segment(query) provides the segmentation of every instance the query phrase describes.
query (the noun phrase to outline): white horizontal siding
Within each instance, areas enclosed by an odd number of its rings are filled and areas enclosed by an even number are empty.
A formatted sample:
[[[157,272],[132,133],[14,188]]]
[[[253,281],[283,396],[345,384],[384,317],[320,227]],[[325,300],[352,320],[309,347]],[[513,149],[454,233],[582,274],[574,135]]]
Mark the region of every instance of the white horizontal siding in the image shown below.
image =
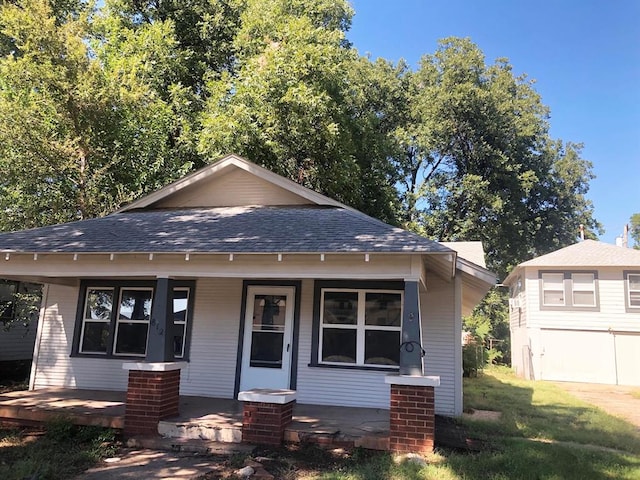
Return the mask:
[[[257,205],[284,205],[307,204],[311,202],[289,191],[277,186],[241,169],[235,169],[220,177],[215,177],[203,182],[193,185],[157,203],[157,208],[176,207],[210,207]]]
[[[78,287],[72,287],[57,285],[49,285],[48,292],[43,301],[44,314],[38,358],[34,360],[35,368],[33,388],[54,387],[67,387],[83,389],[110,390],[125,390],[127,382],[127,372],[122,369],[123,361],[110,359],[102,359],[70,357],[79,291]]]
[[[8,332],[0,327],[0,361],[23,360],[27,360],[32,358],[37,327],[37,322],[33,322],[29,327],[19,324],[12,326]]]
[[[540,290],[537,269],[527,268],[526,276],[527,288],[527,301],[529,309],[527,313],[528,325],[535,328],[548,328],[607,331],[611,329],[617,331],[640,332],[640,312],[626,312],[625,283],[622,268],[606,267],[598,270],[598,281],[599,307],[598,311],[563,310],[540,310]],[[571,271],[578,271],[578,269],[571,269]]]
[[[241,306],[242,287],[243,283],[241,279],[201,279],[197,281],[192,335],[190,361],[188,367],[181,372],[181,394],[188,395],[233,398]]]
[[[389,409],[390,386],[384,382],[385,372],[377,372],[332,368],[312,367],[308,366],[311,360],[311,341],[313,310],[313,293],[314,285],[313,281],[308,280],[303,282],[301,300],[297,390],[298,402],[308,404],[369,407]]]
[[[454,349],[455,341],[455,325],[454,318],[455,286],[454,282],[445,282],[436,277],[430,277],[428,281],[428,290],[426,294],[421,294],[422,326],[423,345],[426,351],[424,362],[426,375],[435,375],[440,376],[440,386],[435,388],[435,410],[437,414],[452,416],[456,414],[455,409],[456,390],[455,379],[456,354]]]

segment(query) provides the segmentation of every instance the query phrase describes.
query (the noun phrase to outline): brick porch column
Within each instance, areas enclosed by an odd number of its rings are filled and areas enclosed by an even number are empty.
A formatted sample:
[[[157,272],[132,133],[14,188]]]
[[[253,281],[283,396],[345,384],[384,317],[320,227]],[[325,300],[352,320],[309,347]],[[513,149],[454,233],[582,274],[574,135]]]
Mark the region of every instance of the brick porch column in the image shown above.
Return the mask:
[[[440,377],[390,375],[385,376],[385,382],[391,385],[390,412],[390,425],[389,450],[395,453],[414,453],[425,454],[433,451],[435,431],[434,394],[434,387],[439,386],[440,382]]]
[[[180,369],[186,366],[186,362],[130,362],[123,364],[123,369],[128,370],[129,374],[125,411],[124,431],[126,435],[140,434],[145,435],[157,435],[158,422],[162,419],[178,415],[180,374]]]
[[[295,404],[296,392],[291,390],[254,389],[238,393],[238,400],[244,402],[243,409],[242,441],[247,443],[273,445],[281,445],[284,439],[284,432],[287,426],[291,423],[293,408]]]

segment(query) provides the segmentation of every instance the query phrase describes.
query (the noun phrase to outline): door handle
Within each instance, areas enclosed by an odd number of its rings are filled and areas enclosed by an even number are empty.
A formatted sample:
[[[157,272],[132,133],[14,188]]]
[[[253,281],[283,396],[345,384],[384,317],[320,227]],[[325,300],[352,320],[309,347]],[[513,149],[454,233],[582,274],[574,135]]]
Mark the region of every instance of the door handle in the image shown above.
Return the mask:
[[[290,344],[287,344],[287,346],[286,351],[289,352],[290,346]]]

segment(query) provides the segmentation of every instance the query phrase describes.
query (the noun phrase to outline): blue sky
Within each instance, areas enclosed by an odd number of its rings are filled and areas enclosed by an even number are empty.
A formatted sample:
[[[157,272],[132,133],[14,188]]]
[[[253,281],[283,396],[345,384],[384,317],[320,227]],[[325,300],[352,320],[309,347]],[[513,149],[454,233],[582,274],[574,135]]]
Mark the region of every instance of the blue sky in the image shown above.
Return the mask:
[[[535,1],[475,0],[350,0],[356,13],[348,38],[361,53],[394,61],[404,58],[415,68],[422,54],[436,51],[438,40],[449,36],[468,37],[482,49],[489,64],[499,57],[508,57],[516,75],[524,73],[537,81],[535,87],[551,110],[551,135],[562,140],[584,143],[583,158],[592,161],[595,176],[587,197],[594,203],[596,218],[604,225],[605,231],[600,240],[613,244],[632,214],[640,211],[640,0],[539,0]]]

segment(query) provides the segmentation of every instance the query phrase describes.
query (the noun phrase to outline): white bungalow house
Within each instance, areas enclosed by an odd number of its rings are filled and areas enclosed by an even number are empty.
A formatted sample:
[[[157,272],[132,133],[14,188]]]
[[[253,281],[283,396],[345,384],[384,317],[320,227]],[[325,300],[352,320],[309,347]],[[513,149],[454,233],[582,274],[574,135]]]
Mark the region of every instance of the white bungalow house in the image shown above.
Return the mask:
[[[520,376],[535,379],[629,385],[640,385],[640,251],[591,240],[584,241],[522,263],[513,270],[504,282],[510,287],[510,323],[513,367]]]
[[[105,217],[0,235],[0,277],[45,284],[29,388],[57,387],[127,391],[127,365],[180,362],[179,394],[237,399],[238,393],[256,388],[291,389],[301,404],[389,408],[391,394],[384,378],[393,373],[436,376],[440,379],[435,392],[435,413],[452,416],[462,413],[461,320],[495,283],[495,275],[438,243],[381,222],[232,154]]]

